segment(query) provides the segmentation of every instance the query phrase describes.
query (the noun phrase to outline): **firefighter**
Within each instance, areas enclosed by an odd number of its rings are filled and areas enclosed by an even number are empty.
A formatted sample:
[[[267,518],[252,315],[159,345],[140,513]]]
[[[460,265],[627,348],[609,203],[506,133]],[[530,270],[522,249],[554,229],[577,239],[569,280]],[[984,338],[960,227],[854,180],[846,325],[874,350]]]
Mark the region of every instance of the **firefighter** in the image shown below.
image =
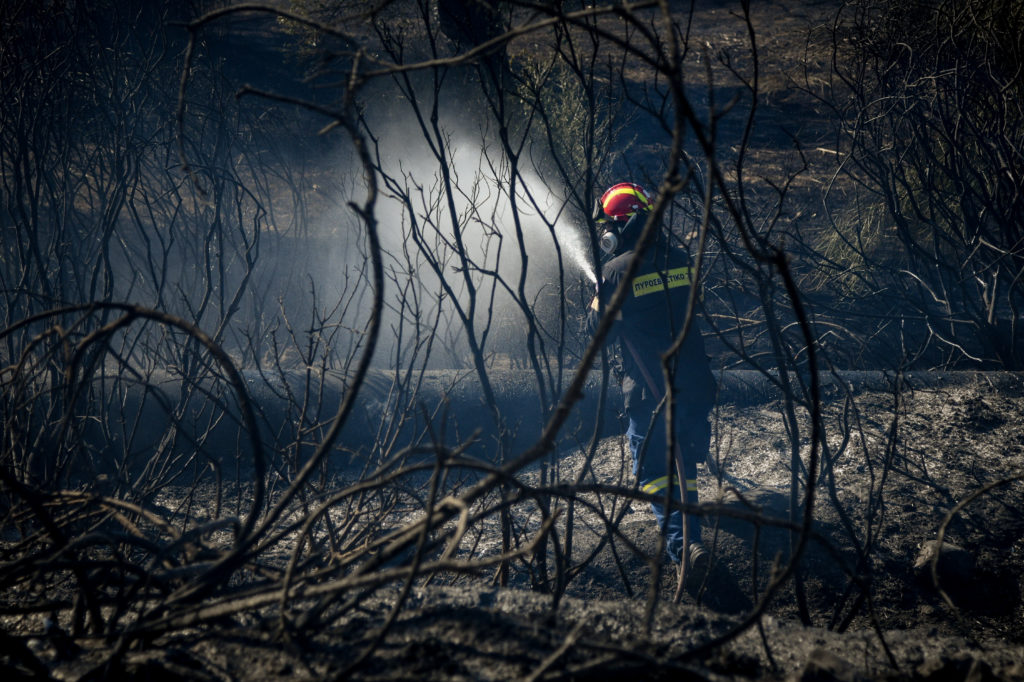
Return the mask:
[[[678,352],[669,360],[673,382],[675,452],[667,453],[665,378],[661,358],[683,328],[693,276],[689,255],[681,247],[671,244],[671,234],[660,227],[628,285],[628,293],[608,340],[619,345],[620,377],[628,426],[626,434],[633,461],[633,470],[642,491],[662,498],[671,484],[673,499],[679,500],[679,473],[683,476],[687,503],[698,502],[696,464],[707,457],[710,440],[709,414],[714,400],[714,383],[700,330],[692,324]],[[598,321],[634,257],[636,244],[651,209],[651,198],[641,186],[631,183],[618,183],[607,190],[596,204],[594,218],[601,229],[600,246],[606,257],[596,295],[588,312],[592,326]],[[687,560],[696,574],[707,570],[708,555],[701,542],[700,519],[695,515],[687,516]],[[674,562],[682,561],[684,534],[679,511],[670,514],[665,541],[667,552]],[[665,509],[661,503],[651,502],[659,527],[663,527]]]

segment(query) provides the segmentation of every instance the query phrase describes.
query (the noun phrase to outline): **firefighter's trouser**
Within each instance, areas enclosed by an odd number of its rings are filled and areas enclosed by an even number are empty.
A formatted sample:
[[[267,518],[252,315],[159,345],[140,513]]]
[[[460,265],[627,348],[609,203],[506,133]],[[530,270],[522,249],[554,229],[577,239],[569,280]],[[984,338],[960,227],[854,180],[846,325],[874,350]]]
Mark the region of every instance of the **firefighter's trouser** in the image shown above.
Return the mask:
[[[645,439],[645,432],[650,422],[650,412],[630,410],[627,438],[633,458],[633,473],[638,479],[641,492],[663,497],[671,479],[672,485],[672,500],[680,500],[678,480],[675,469],[670,480],[666,466],[670,462],[666,457],[666,436],[664,415],[659,413]],[[688,503],[694,504],[698,503],[697,478],[697,462],[706,457],[710,442],[710,427],[706,411],[678,413],[675,420],[675,432],[682,456]],[[666,537],[666,551],[674,562],[680,562],[683,539],[681,516],[677,510],[670,514]],[[701,541],[700,516],[688,515],[689,539],[691,543]],[[665,510],[661,503],[652,502],[651,506],[660,528],[664,525]]]

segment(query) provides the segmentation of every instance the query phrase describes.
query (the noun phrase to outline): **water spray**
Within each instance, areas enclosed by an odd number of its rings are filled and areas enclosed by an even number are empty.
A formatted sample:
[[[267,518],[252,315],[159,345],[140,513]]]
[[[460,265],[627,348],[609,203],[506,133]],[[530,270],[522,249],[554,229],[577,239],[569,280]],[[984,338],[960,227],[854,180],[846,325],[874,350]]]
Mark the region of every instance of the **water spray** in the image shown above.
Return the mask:
[[[581,232],[575,229],[565,227],[560,224],[556,228],[559,242],[563,251],[569,258],[574,266],[592,283],[596,285],[598,282],[595,268],[590,259],[590,252]]]

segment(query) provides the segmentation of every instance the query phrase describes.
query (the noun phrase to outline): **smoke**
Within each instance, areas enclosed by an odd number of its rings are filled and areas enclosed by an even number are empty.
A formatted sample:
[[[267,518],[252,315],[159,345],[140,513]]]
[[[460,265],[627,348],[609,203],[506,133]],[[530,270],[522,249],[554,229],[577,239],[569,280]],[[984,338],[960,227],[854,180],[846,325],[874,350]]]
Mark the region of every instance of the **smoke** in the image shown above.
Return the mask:
[[[584,287],[589,295],[596,280],[584,225],[559,183],[550,182],[535,168],[513,168],[498,146],[481,135],[451,135],[440,160],[416,123],[390,122],[376,131],[380,194],[375,209],[385,268],[383,329],[374,360],[380,367],[468,367],[470,331],[483,344],[483,353],[524,363],[527,352],[544,352],[576,333],[566,319],[573,314],[572,301]],[[231,185],[217,199],[240,210],[214,212],[196,199],[194,213],[167,211],[168,219],[160,221],[159,235],[168,235],[162,262],[150,253],[152,240],[121,233],[126,257],[111,262],[125,291],[117,297],[145,302],[185,316],[204,310],[200,325],[215,330],[220,316],[231,312],[230,330],[223,340],[244,364],[296,363],[345,367],[360,350],[372,303],[366,231],[351,204],[361,204],[366,190],[362,170],[345,150],[312,158],[306,150],[294,149],[294,158],[281,159],[297,167],[292,206],[262,210],[276,202],[264,194],[254,199]],[[256,229],[261,234],[252,272],[248,272],[246,254]],[[542,337],[548,348],[526,347],[532,323],[535,338]],[[235,290],[244,286],[247,293],[232,306]],[[161,290],[178,294],[162,297]]]

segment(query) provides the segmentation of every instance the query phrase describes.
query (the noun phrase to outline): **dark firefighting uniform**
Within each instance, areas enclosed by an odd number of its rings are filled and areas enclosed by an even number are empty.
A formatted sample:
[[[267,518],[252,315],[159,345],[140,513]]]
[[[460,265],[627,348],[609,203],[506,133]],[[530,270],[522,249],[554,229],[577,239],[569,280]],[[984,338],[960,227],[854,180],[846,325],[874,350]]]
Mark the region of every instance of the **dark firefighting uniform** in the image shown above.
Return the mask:
[[[669,484],[665,420],[667,408],[663,406],[652,423],[652,417],[665,393],[665,378],[660,359],[681,330],[686,316],[692,274],[689,256],[683,250],[669,248],[662,239],[649,248],[629,286],[629,292],[621,309],[621,319],[615,322],[609,339],[619,343],[622,366],[622,388],[625,412],[628,419],[627,439],[633,458],[633,471],[643,492],[663,496]],[[713,404],[714,382],[701,334],[696,324],[692,324],[675,359],[674,369],[675,437],[681,452],[688,502],[697,503],[696,465],[707,456],[710,440],[709,413]],[[606,262],[591,313],[591,323],[595,325],[623,276],[635,252],[631,248]],[[680,513],[674,512],[670,517],[666,539],[667,551],[674,562],[680,560],[683,537]],[[688,519],[690,543],[701,541],[699,517],[691,515]],[[660,503],[651,503],[660,528],[664,519],[664,509]],[[678,477],[673,471],[672,499],[679,500]]]

